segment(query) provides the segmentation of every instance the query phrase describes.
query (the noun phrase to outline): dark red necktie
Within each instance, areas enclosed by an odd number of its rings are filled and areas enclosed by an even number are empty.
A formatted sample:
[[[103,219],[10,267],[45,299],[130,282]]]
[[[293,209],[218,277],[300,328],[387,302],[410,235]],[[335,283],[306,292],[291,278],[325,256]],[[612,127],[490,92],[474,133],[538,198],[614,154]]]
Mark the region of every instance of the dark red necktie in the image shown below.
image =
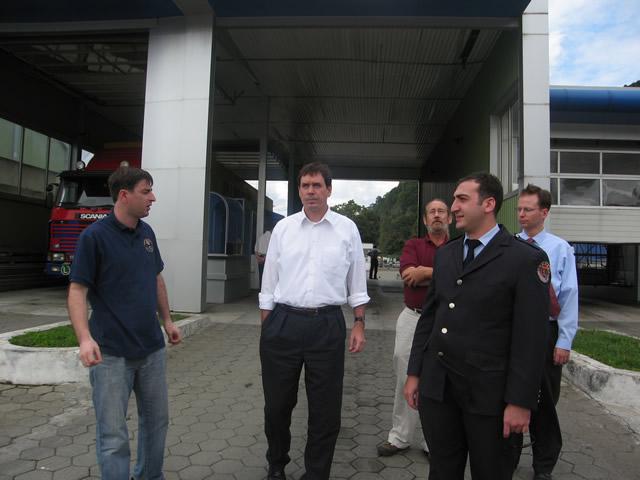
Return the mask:
[[[550,276],[549,285],[550,307],[550,316],[555,319],[557,319],[561,310],[557,296],[554,289],[551,280]],[[536,243],[534,239],[530,237],[526,241],[529,243],[535,244]]]

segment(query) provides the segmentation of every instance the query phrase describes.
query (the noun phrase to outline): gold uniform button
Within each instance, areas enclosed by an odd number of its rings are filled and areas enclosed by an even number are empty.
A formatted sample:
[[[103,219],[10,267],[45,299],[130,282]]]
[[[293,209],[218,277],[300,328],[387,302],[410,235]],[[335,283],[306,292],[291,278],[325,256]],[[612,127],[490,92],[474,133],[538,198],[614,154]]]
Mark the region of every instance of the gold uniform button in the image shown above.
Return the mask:
[[[440,350],[437,354],[439,357],[443,357],[444,355],[445,354],[441,351]]]
[[[441,329],[441,332],[444,334],[446,334],[448,331],[449,330],[445,327]]]
[[[461,286],[463,282],[462,279],[458,279],[456,282],[456,283],[459,287],[460,284]]]
[[[448,309],[453,309],[455,308],[455,304],[452,302],[453,303],[449,303],[448,307],[450,308]]]

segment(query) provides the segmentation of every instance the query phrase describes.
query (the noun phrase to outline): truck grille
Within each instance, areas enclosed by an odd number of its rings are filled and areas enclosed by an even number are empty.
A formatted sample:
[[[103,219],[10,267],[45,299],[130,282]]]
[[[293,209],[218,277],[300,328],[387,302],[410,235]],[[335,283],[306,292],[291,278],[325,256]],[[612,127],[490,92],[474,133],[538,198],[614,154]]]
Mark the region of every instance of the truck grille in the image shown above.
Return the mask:
[[[77,240],[82,231],[94,222],[84,222],[71,220],[63,223],[56,222],[50,225],[50,230],[51,234],[50,239],[50,251],[72,253],[75,251]],[[54,248],[55,244],[59,244],[59,248]]]

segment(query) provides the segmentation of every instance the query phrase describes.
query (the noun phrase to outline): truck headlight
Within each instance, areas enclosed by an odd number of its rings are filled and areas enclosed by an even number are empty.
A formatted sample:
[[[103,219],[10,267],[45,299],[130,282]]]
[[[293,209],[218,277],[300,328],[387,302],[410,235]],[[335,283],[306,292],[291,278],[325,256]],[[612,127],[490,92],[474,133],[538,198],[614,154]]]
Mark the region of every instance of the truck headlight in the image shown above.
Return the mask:
[[[52,254],[52,261],[57,262],[64,262],[65,260],[65,254],[63,253],[57,252]]]

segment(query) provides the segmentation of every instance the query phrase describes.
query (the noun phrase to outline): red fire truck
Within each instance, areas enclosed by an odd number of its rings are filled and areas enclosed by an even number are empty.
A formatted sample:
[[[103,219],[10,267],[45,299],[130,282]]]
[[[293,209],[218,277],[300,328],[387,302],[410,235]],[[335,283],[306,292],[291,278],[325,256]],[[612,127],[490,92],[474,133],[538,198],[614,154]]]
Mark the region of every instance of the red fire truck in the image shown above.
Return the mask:
[[[46,273],[53,276],[69,276],[77,240],[82,231],[92,223],[108,215],[114,205],[107,184],[109,175],[120,166],[125,165],[141,167],[141,149],[137,147],[111,148],[97,152],[86,165],[80,160],[76,169],[60,172],[59,177],[59,184],[49,223],[49,244],[46,267]]]

